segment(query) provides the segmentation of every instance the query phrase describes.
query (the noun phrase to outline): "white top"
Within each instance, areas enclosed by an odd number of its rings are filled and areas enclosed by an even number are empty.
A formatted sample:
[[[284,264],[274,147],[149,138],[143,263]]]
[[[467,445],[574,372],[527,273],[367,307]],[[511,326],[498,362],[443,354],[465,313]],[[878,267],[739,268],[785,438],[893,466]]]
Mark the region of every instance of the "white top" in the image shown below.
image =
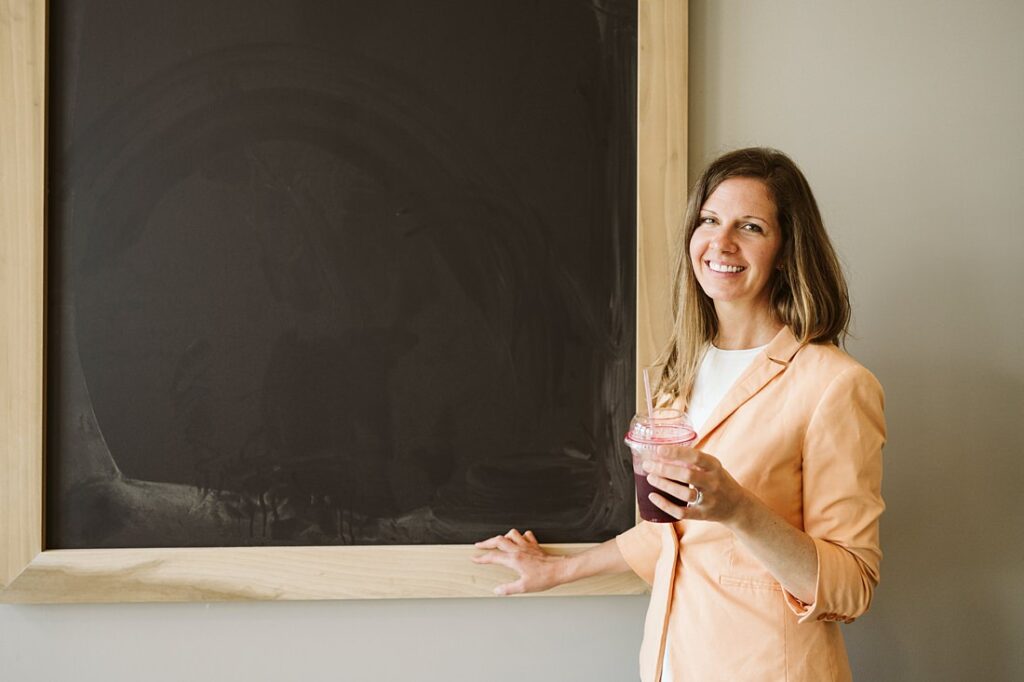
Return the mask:
[[[687,410],[691,425],[698,434],[703,435],[703,428],[708,418],[728,391],[753,361],[767,346],[740,350],[722,350],[711,345],[705,354],[698,371]]]
[[[704,435],[703,428],[707,420],[728,391],[753,361],[767,346],[740,350],[721,350],[712,345],[708,348],[699,368],[687,410],[687,415],[693,428],[700,436]],[[671,646],[670,642],[666,641],[661,682],[674,682],[670,668],[664,664],[668,659],[668,650]]]

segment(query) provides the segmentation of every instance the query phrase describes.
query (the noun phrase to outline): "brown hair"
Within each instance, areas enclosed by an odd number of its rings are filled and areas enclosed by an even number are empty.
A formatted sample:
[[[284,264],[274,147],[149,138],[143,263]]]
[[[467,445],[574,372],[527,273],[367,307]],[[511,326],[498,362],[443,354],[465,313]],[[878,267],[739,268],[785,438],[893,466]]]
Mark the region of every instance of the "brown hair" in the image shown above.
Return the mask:
[[[850,316],[848,290],[838,258],[824,227],[818,207],[807,180],[793,161],[780,151],[768,148],[747,148],[730,152],[713,161],[698,178],[690,193],[683,226],[684,235],[674,261],[672,298],[673,326],[672,337],[661,358],[665,366],[658,392],[664,397],[679,396],[688,402],[702,357],[718,331],[718,322],[713,303],[698,283],[689,257],[689,244],[699,221],[700,210],[708,198],[723,181],[736,177],[755,178],[765,184],[776,206],[782,240],[777,269],[770,283],[770,305],[773,318],[788,326],[800,343],[828,343],[839,345],[845,340]]]

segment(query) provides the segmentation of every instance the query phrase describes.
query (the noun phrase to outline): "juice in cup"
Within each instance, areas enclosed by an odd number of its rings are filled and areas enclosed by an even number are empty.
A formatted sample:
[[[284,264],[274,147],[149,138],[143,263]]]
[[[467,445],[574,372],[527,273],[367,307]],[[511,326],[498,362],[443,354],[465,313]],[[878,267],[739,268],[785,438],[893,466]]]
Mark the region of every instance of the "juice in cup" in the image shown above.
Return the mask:
[[[638,505],[641,518],[647,521],[662,523],[673,522],[677,520],[653,504],[648,497],[650,493],[657,492],[670,502],[683,506],[687,503],[652,487],[647,480],[647,475],[642,466],[645,461],[655,457],[658,447],[664,445],[688,445],[695,440],[696,435],[682,412],[677,409],[654,409],[650,416],[636,415],[632,420],[625,441],[631,450]]]

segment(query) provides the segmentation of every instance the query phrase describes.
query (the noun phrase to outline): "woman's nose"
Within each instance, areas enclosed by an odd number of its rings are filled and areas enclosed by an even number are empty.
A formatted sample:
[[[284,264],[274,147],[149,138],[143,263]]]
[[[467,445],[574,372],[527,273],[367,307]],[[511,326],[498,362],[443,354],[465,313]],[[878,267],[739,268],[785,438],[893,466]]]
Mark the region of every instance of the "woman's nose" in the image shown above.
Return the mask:
[[[721,252],[730,253],[735,250],[735,243],[732,238],[732,234],[730,230],[722,230],[713,237],[710,244],[717,250]]]

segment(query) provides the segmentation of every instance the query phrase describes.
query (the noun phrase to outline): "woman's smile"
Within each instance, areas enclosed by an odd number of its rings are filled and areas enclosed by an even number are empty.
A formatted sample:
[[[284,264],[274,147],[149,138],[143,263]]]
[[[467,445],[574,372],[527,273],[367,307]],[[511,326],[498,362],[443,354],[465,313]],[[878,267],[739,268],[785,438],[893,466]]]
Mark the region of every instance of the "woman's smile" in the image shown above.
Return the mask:
[[[746,269],[745,267],[736,265],[730,265],[710,260],[705,262],[709,269],[716,273],[727,274],[735,274],[741,272]]]

